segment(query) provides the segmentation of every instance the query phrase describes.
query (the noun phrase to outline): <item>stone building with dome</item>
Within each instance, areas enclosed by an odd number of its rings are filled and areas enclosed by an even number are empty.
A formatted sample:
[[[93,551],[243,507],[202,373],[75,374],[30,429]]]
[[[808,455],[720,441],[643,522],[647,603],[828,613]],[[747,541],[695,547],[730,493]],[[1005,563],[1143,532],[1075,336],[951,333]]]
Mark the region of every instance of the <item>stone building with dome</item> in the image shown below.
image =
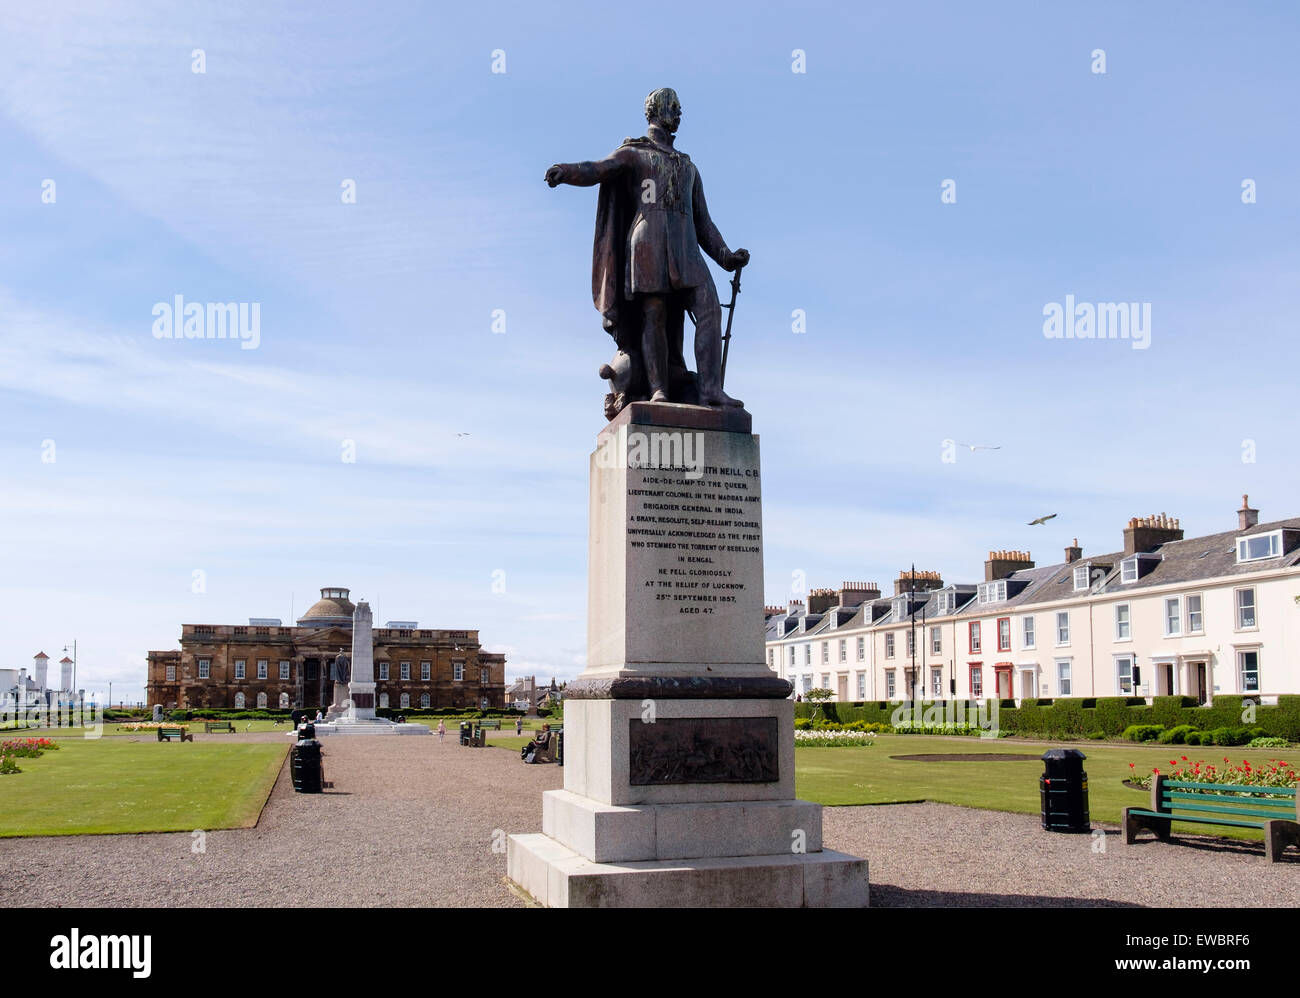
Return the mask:
[[[319,599],[289,627],[277,619],[251,617],[247,625],[183,624],[179,650],[149,651],[146,702],[166,709],[287,707],[327,708],[331,700],[330,663],[342,650],[351,653],[353,604],[347,588],[325,587]],[[499,708],[505,707],[505,655],[482,650],[477,630],[421,629],[416,621],[391,621],[373,631],[377,707],[405,708],[436,707]]]

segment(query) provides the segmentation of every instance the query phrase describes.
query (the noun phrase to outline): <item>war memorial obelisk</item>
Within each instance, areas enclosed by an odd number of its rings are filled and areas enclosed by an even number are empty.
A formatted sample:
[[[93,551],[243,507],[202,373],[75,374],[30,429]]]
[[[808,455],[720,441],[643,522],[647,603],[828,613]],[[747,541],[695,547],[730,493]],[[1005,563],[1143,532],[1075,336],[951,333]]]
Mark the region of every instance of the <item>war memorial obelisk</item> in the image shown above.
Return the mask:
[[[346,684],[347,699],[332,705],[327,721],[313,726],[317,736],[336,734],[363,735],[402,734],[407,735],[431,735],[431,730],[426,725],[415,723],[398,723],[377,716],[375,710],[375,684],[373,666],[373,615],[368,603],[362,600],[357,603],[353,613],[352,650],[350,661],[340,654],[333,667],[346,671],[346,676],[336,675],[336,688]]]
[[[646,101],[647,137],[628,140],[605,161],[553,165],[545,175],[549,185],[601,186],[593,269],[594,299],[618,350],[600,374],[610,381],[605,424],[590,460],[587,670],[565,690],[564,789],[543,794],[543,833],[511,835],[508,844],[508,876],[538,901],[552,907],[866,906],[868,899],[867,861],[822,848],[821,807],[795,798],[793,706],[790,685],[765,667],[763,637],[762,497],[758,439],[742,403],[724,394],[720,306],[701,248],[723,268],[737,273],[750,259],[745,250],[730,251],[708,215],[697,170],[673,144],[681,109],[672,90],[657,90]],[[686,371],[682,350],[684,313],[694,316],[697,372]]]

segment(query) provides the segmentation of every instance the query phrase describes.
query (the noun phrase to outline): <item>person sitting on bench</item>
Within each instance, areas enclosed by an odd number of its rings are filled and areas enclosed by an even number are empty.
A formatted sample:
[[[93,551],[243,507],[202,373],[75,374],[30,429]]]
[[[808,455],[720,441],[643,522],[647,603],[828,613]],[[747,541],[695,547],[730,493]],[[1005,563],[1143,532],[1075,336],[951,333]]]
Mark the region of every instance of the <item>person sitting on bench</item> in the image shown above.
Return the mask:
[[[538,756],[549,756],[552,737],[549,723],[545,723],[535,739],[529,741],[527,745],[521,750],[521,757],[525,762],[532,763],[538,761]]]

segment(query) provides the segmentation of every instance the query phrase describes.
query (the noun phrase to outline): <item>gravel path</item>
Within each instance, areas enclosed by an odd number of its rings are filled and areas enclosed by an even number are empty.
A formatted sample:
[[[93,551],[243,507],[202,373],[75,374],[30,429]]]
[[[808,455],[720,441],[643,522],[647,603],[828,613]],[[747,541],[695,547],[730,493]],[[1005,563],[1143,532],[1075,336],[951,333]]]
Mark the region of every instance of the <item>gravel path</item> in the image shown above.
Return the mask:
[[[435,906],[524,906],[524,902],[505,885],[504,839],[496,835],[502,851],[493,852],[494,832],[538,832],[541,828],[541,792],[562,786],[562,770],[556,766],[526,766],[512,750],[461,748],[451,736],[441,746],[436,737],[332,736],[323,740],[326,777],[336,789],[319,795],[293,793],[286,762],[256,828],[207,832],[204,853],[192,852],[195,838],[189,833],[0,839],[0,906]],[[284,734],[234,735],[238,740],[289,741]]]
[[[1264,859],[1262,837],[1247,841],[1178,834],[1166,845],[1148,835],[1127,847],[1117,827],[1094,824],[1094,836],[1043,832],[1038,817],[928,803],[922,804],[824,808],[823,817],[825,846],[869,858],[872,907],[988,906],[1004,907],[1162,906],[1177,907],[1294,907],[1300,899],[1300,853],[1289,850],[1283,863],[1271,864]],[[1096,830],[1104,830],[1102,853]]]
[[[453,739],[349,736],[324,739],[326,774],[336,789],[321,795],[295,795],[284,768],[256,828],[207,832],[204,852],[194,852],[195,837],[188,833],[0,839],[0,906],[524,906],[506,884],[502,833],[541,831],[541,792],[563,784],[559,766],[523,766],[514,750],[464,750]],[[937,804],[826,808],[823,813],[825,845],[870,860],[873,906],[1294,906],[1300,897],[1300,855],[1290,851],[1282,864],[1266,863],[1261,842],[1184,836],[1167,845],[1149,839],[1127,848],[1115,828],[1106,829],[1105,852],[1094,852],[1095,837],[1045,833],[1037,818]],[[287,740],[283,734],[247,734],[238,740]]]

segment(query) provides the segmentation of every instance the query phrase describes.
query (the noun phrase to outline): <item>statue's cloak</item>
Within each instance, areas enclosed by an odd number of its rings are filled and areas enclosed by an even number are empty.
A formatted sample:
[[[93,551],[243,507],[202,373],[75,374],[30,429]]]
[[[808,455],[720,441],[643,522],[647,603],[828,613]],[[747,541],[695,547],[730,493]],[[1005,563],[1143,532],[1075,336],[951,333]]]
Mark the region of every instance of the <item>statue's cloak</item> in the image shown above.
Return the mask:
[[[635,201],[622,177],[599,184],[593,255],[592,285],[594,306],[602,317],[603,328],[614,338],[619,349],[631,352],[639,350],[641,311],[635,300],[627,297],[624,292],[628,261],[628,234],[637,213]],[[624,140],[623,146],[647,143],[648,139],[629,139]]]

